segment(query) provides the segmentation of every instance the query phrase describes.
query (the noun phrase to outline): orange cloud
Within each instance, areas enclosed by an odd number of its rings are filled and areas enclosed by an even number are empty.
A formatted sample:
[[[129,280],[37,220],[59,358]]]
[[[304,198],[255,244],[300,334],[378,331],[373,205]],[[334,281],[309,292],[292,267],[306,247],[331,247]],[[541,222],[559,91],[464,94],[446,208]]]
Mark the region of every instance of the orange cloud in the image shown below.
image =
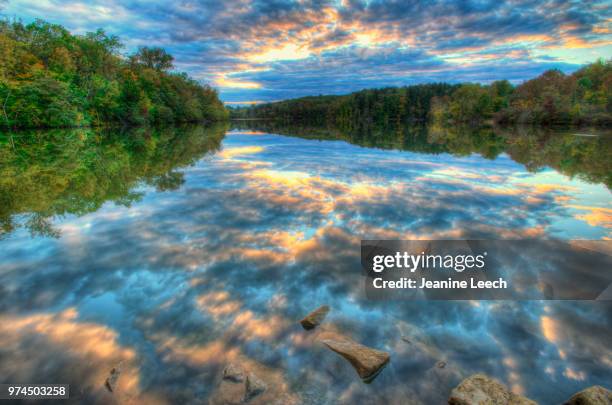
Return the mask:
[[[542,316],[540,319],[540,324],[542,332],[544,336],[549,342],[553,343],[557,343],[559,339],[559,328],[557,323],[552,317],[546,316]]]
[[[249,81],[245,81],[237,79],[233,79],[228,77],[224,74],[217,76],[214,82],[216,86],[227,88],[253,89],[257,89],[263,86],[259,83]]]
[[[220,152],[216,155],[225,159],[231,159],[240,156],[261,153],[264,149],[264,147],[258,146],[245,146],[241,147],[233,147],[225,148]]]
[[[612,228],[612,209],[608,208],[588,206],[576,205],[569,205],[568,207],[574,208],[578,210],[585,211],[589,211],[584,214],[577,215],[576,218],[582,220],[586,222],[593,227],[597,227]]]
[[[163,399],[142,392],[137,354],[133,349],[119,345],[117,333],[105,326],[93,323],[78,321],[78,312],[74,309],[68,309],[58,314],[40,313],[24,316],[0,315],[0,339],[8,356],[7,363],[11,366],[10,374],[21,378],[25,382],[32,382],[39,368],[53,366],[53,361],[58,359],[58,365],[65,362],[71,366],[56,371],[63,373],[57,376],[64,381],[74,381],[81,392],[98,398],[101,403],[110,402],[114,399],[121,401],[157,404],[166,403]],[[111,369],[121,362],[121,371],[117,391],[112,395],[103,386]],[[35,341],[36,347],[23,347]]]
[[[220,291],[201,295],[196,299],[197,305],[200,310],[210,313],[215,319],[231,315],[238,312],[242,306],[239,301],[229,299],[229,294],[225,291]]]

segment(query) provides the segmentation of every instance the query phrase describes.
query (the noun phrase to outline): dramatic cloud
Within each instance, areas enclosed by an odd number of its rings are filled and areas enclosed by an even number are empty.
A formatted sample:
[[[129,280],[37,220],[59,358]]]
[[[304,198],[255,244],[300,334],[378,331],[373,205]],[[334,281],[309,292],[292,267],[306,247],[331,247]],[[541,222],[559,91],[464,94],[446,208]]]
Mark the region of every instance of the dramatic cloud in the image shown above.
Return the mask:
[[[178,69],[186,71],[198,79],[219,86],[223,100],[231,103],[267,101],[323,93],[344,93],[368,87],[377,87],[436,81],[490,81],[504,77],[518,83],[551,68],[558,68],[567,72],[595,59],[612,55],[612,6],[608,1],[518,0],[509,2],[491,1],[437,1],[281,0],[230,0],[221,2],[209,0],[184,0],[175,2],[134,0],[125,1],[111,0],[74,1],[44,0],[10,0],[4,7],[3,14],[30,20],[41,17],[64,25],[76,32],[90,31],[100,27],[123,38],[129,52],[139,45],[155,44],[166,47],[175,55]]]

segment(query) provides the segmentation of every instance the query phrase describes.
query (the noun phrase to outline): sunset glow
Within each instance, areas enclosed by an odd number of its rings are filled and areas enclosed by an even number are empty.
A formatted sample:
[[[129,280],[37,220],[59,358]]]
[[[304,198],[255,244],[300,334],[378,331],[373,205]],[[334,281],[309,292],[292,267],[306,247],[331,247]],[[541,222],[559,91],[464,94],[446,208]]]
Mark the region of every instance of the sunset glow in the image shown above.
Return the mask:
[[[308,95],[348,93],[359,89],[438,81],[472,81],[487,82],[504,78],[517,84],[554,67],[570,73],[589,61],[612,56],[612,5],[606,1],[578,2],[557,0],[537,3],[522,1],[506,4],[502,2],[455,2],[442,0],[412,4],[375,1],[296,1],[266,2],[230,0],[211,6],[205,2],[125,1],[108,1],[10,0],[0,4],[1,13],[31,21],[42,14],[52,22],[64,25],[74,32],[94,31],[101,27],[109,33],[130,39],[124,50],[127,54],[140,45],[156,45],[165,47],[175,56],[177,68],[219,88],[223,100],[233,104],[255,100],[272,101]]]

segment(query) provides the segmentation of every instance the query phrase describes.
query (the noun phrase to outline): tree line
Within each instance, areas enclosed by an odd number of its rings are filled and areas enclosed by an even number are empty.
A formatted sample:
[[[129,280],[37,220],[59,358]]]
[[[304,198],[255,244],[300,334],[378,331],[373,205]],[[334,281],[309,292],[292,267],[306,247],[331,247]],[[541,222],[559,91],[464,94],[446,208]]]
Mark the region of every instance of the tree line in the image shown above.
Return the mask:
[[[432,121],[445,124],[479,124],[490,122],[505,124],[568,125],[590,125],[607,126],[612,124],[612,60],[598,60],[569,75],[557,70],[550,70],[535,78],[516,86],[506,80],[496,81],[487,85],[472,83],[455,84],[437,83],[394,88],[372,89],[355,92],[347,95],[307,97],[243,108],[230,109],[233,118],[264,118],[290,122],[308,122],[319,125],[328,124],[348,128],[369,127]]]
[[[141,47],[135,54],[125,57],[119,52],[123,46],[118,37],[106,34],[102,29],[82,35],[73,35],[62,26],[39,20],[26,25],[19,21],[0,21],[0,123],[0,127],[18,128],[95,126],[110,123],[133,125],[224,120],[229,115],[219,98],[216,90],[207,85],[202,85],[185,74],[172,72],[174,58],[162,48],[152,47]]]
[[[245,108],[230,108],[231,118],[269,118],[289,122],[304,122],[317,125],[328,124],[350,129],[374,126],[402,125],[407,123],[424,121],[428,120],[432,101],[435,97],[450,96],[458,86],[444,83],[435,83],[396,88],[370,89],[339,96],[312,96],[266,104],[260,104]]]

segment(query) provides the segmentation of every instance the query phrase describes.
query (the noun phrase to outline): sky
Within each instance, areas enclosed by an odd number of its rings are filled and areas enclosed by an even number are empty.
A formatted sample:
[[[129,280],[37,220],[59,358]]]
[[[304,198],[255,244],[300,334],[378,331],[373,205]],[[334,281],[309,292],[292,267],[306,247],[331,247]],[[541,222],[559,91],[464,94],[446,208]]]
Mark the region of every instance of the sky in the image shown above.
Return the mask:
[[[164,47],[175,56],[175,68],[219,89],[222,100],[231,105],[267,102],[310,95],[343,94],[362,89],[435,82],[489,82],[503,78],[518,84],[554,67],[568,73],[598,58],[612,58],[612,1],[514,0],[449,1],[445,0],[422,1],[302,0],[190,0],[179,1],[143,0],[103,0],[81,1],[39,0],[0,0],[0,13],[29,22],[38,18],[63,25],[74,33],[82,33],[100,28],[120,37],[125,46],[123,52],[130,53],[142,45]]]

